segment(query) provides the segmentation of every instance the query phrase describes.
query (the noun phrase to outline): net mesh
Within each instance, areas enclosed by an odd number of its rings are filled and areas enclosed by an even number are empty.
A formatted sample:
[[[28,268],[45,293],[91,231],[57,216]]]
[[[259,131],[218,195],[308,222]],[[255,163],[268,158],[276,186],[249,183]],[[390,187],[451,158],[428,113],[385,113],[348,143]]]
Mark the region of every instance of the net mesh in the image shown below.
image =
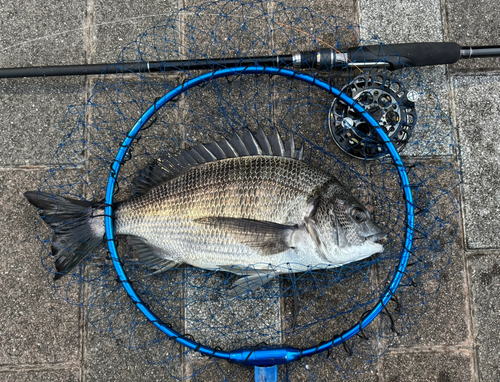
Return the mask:
[[[271,266],[284,272],[278,279],[255,292],[233,300],[225,292],[238,277],[231,273],[204,270],[185,265],[157,274],[139,262],[125,240],[118,238],[118,251],[125,271],[139,296],[165,324],[200,344],[229,351],[245,347],[277,347],[287,345],[302,349],[316,346],[357,325],[380,300],[397,270],[405,241],[406,211],[396,166],[388,155],[366,161],[349,155],[333,140],[329,122],[334,97],[315,86],[280,76],[258,75],[237,75],[213,80],[184,92],[156,112],[146,128],[141,131],[120,171],[115,201],[129,198],[131,183],[140,170],[162,154],[179,152],[196,144],[231,137],[232,133],[262,127],[267,134],[276,127],[285,139],[294,135],[296,144],[304,146],[304,160],[334,175],[371,211],[376,223],[388,233],[383,253],[361,261],[326,270],[313,268],[303,273],[287,272],[285,264]],[[412,93],[415,119],[412,133],[400,154],[405,164],[415,208],[415,235],[409,261],[396,293],[376,319],[356,336],[330,350],[279,367],[279,380],[314,380],[318,368],[334,377],[347,378],[366,370],[401,336],[409,332],[439,288],[440,276],[449,261],[458,226],[459,200],[458,153],[450,120],[443,111],[435,93],[426,87],[417,71],[409,67],[389,73],[379,66],[372,68],[383,77],[380,84],[397,84]],[[147,30],[123,49],[116,63],[174,60],[239,59],[290,54],[333,47],[342,52],[352,46],[383,45],[368,31],[337,17],[321,15],[308,8],[293,8],[277,2],[252,2],[229,1],[209,3],[179,11],[163,22]],[[58,146],[40,191],[51,194],[92,201],[104,200],[111,165],[127,134],[139,117],[169,90],[207,71],[191,70],[189,63],[172,72],[109,73],[98,77],[91,97],[85,105],[70,107],[60,126],[66,137]],[[119,282],[104,242],[78,267],[57,281],[52,281],[55,260],[51,254],[52,232],[41,220],[35,230],[42,245],[41,258],[57,294],[71,303],[82,306],[91,326],[110,335],[126,348],[134,349],[148,362],[163,365],[174,378],[204,380],[207,375],[220,380],[251,379],[252,370],[212,357],[205,357],[176,343],[153,325],[140,313]],[[355,78],[371,72],[346,66],[335,69],[305,68],[301,71],[347,91]]]

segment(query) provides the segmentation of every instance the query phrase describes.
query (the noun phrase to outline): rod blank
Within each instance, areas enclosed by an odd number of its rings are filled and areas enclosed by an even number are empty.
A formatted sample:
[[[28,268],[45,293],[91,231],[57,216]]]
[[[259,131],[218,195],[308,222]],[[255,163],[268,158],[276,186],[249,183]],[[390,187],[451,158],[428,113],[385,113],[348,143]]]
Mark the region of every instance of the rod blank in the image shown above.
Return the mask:
[[[377,66],[383,66],[389,70],[395,70],[407,66],[415,67],[448,64],[452,64],[461,59],[488,57],[500,57],[500,46],[462,47],[455,43],[447,42],[437,43],[418,43],[353,47],[348,49],[345,54],[332,49],[326,49],[315,52],[298,52],[292,55],[233,58],[224,58],[193,60],[185,60],[154,62],[131,62],[108,64],[69,65],[63,66],[45,66],[18,68],[8,68],[0,69],[0,78],[31,77],[62,76],[91,75],[110,73],[165,72],[174,71],[211,70],[243,66],[260,66],[283,67],[298,69],[305,68],[316,68],[320,70],[336,69],[346,67],[356,67],[363,68]]]
[[[46,66],[15,68],[8,68],[0,69],[0,78],[31,77],[60,76],[93,75],[97,75],[107,73],[127,73],[150,72],[161,72],[191,70],[208,70],[217,67],[230,67],[240,65],[244,66],[249,65],[255,65],[258,61],[263,66],[272,66],[279,65],[280,61],[280,57],[258,57],[254,58],[201,60],[192,61],[186,60],[155,62],[129,62],[109,64],[97,64],[54,66]]]
[[[465,47],[461,48],[461,58],[464,59],[474,58],[489,57],[500,57],[500,46],[480,46],[478,47]]]

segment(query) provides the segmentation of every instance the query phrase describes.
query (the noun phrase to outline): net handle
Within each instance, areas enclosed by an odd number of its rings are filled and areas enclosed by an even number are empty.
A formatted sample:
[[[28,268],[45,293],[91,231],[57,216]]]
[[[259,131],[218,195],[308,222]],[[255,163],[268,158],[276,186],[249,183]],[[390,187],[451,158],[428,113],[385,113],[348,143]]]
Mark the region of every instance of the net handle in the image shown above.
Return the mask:
[[[396,149],[387,135],[374,118],[356,101],[338,89],[309,75],[282,68],[249,66],[217,70],[192,79],[176,87],[154,103],[139,119],[126,136],[111,167],[106,191],[104,216],[106,236],[111,258],[119,280],[125,289],[129,297],[146,318],[169,337],[182,345],[207,356],[213,356],[249,366],[269,366],[288,363],[301,358],[322,352],[340,344],[354,336],[374,320],[393,296],[405,271],[413,241],[413,228],[414,222],[413,201],[409,182],[404,165]],[[405,244],[398,268],[386,292],[375,306],[363,320],[342,334],[317,346],[301,350],[289,347],[270,349],[239,349],[229,352],[202,345],[182,335],[161,321],[142,300],[134,289],[123,268],[116,248],[113,225],[113,197],[119,171],[128,150],[134,139],[141,129],[156,112],[160,108],[183,92],[209,81],[224,77],[245,74],[257,74],[278,75],[298,80],[320,88],[337,97],[355,110],[374,129],[387,148],[398,171],[405,197],[406,213],[406,229]]]

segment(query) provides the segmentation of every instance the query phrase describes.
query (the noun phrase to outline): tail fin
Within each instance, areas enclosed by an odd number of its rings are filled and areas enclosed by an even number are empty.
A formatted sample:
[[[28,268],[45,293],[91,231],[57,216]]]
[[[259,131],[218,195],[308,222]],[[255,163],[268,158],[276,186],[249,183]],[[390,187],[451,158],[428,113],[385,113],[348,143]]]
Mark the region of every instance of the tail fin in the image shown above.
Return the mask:
[[[29,191],[23,194],[31,204],[40,209],[39,213],[41,217],[54,231],[54,236],[52,242],[52,255],[56,257],[55,266],[57,272],[54,277],[54,281],[69,273],[69,271],[81,263],[103,241],[104,227],[103,218],[94,218],[97,207],[89,202],[71,199],[60,196],[55,196],[35,191]]]

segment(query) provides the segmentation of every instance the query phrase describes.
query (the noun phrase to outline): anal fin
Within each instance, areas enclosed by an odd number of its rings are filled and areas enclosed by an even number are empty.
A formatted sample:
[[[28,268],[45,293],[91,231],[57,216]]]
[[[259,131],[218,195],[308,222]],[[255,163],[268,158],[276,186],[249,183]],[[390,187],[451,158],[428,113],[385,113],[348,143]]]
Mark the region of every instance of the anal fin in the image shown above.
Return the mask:
[[[154,269],[154,273],[161,273],[166,271],[179,265],[179,263],[175,261],[168,259],[166,253],[155,247],[148,244],[147,241],[139,237],[133,236],[127,236],[127,241],[130,246],[135,252],[139,260],[142,264],[146,266]]]
[[[227,297],[232,298],[240,297],[250,292],[254,292],[263,286],[275,279],[275,275],[268,273],[257,273],[247,276],[241,277],[234,283],[232,288],[227,290]]]

